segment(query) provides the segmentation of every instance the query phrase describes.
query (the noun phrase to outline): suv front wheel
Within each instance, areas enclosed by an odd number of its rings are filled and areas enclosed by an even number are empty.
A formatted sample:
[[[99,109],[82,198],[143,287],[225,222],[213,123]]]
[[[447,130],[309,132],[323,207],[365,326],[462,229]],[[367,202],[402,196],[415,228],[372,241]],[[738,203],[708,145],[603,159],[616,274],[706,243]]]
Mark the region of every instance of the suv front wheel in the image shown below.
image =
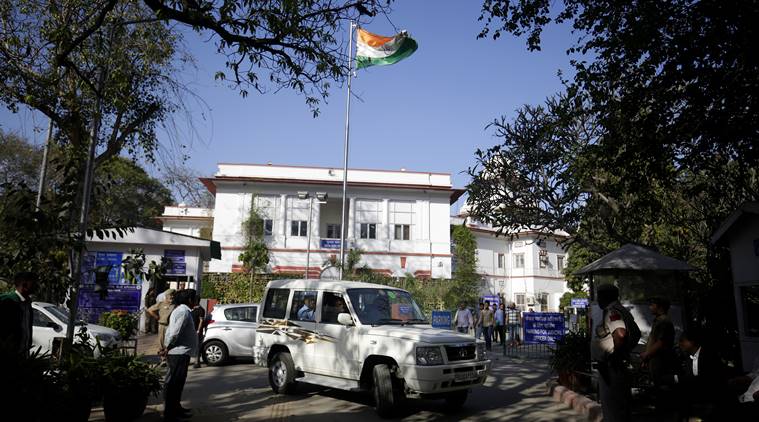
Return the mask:
[[[373,392],[375,403],[375,408],[379,416],[385,418],[392,416],[395,407],[399,405],[403,396],[402,387],[396,384],[400,384],[394,381],[390,368],[387,364],[379,364],[373,367]]]
[[[295,375],[295,368],[290,352],[278,352],[271,360],[269,364],[269,379],[270,385],[273,391],[278,394],[290,394],[294,392],[296,386]]]

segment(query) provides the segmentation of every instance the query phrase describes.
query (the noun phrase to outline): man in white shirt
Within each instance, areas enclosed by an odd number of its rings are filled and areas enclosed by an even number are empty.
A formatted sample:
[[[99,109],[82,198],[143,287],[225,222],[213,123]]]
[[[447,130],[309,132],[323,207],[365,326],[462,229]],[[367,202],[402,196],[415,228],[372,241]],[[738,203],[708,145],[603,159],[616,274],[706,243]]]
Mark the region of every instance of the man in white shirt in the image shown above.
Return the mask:
[[[187,375],[188,368],[191,356],[197,356],[198,340],[190,308],[196,304],[197,300],[196,290],[190,289],[179,290],[174,296],[173,302],[176,307],[171,313],[169,323],[165,335],[166,348],[160,354],[167,357],[168,367],[164,384],[164,397],[165,401],[164,414],[164,421],[177,421],[189,415],[190,411],[181,407],[181,397]]]
[[[469,332],[469,327],[472,327],[474,324],[472,313],[466,308],[463,302],[459,304],[459,308],[456,312],[454,319],[456,326],[458,332],[466,334]]]

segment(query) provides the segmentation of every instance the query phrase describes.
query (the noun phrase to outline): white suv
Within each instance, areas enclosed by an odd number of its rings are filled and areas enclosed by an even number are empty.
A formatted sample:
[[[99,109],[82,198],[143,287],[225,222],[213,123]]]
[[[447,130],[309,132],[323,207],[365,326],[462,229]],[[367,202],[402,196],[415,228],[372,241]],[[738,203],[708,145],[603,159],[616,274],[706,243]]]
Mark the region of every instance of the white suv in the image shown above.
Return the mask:
[[[433,329],[409,293],[403,290],[387,286],[357,282],[318,280],[276,280],[269,283],[265,292],[263,309],[259,314],[253,355],[259,365],[268,367],[270,384],[275,393],[291,393],[298,381],[347,390],[373,392],[377,412],[382,416],[389,416],[394,406],[406,397],[444,398],[449,408],[458,408],[465,402],[470,387],[484,383],[490,368],[490,361],[486,358],[484,343],[469,336],[448,330]]]

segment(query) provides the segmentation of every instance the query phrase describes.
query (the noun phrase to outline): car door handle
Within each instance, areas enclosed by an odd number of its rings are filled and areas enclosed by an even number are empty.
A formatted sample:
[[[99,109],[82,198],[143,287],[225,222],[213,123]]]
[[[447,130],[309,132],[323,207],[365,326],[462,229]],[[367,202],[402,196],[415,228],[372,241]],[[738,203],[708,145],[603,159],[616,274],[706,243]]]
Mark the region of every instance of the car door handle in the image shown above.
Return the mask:
[[[228,327],[223,328],[224,331],[229,331],[233,329],[229,327]]]

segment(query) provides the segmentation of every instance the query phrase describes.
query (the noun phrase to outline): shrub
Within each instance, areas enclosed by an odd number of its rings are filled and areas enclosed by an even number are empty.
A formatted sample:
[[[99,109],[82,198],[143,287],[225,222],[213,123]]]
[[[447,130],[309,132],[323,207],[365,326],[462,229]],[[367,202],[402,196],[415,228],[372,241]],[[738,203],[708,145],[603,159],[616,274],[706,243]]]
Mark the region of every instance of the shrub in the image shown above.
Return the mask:
[[[99,323],[104,326],[111,328],[119,332],[120,338],[123,340],[128,340],[134,335],[138,327],[139,319],[139,314],[135,313],[130,313],[123,310],[114,310],[109,312],[105,312],[100,315]]]

